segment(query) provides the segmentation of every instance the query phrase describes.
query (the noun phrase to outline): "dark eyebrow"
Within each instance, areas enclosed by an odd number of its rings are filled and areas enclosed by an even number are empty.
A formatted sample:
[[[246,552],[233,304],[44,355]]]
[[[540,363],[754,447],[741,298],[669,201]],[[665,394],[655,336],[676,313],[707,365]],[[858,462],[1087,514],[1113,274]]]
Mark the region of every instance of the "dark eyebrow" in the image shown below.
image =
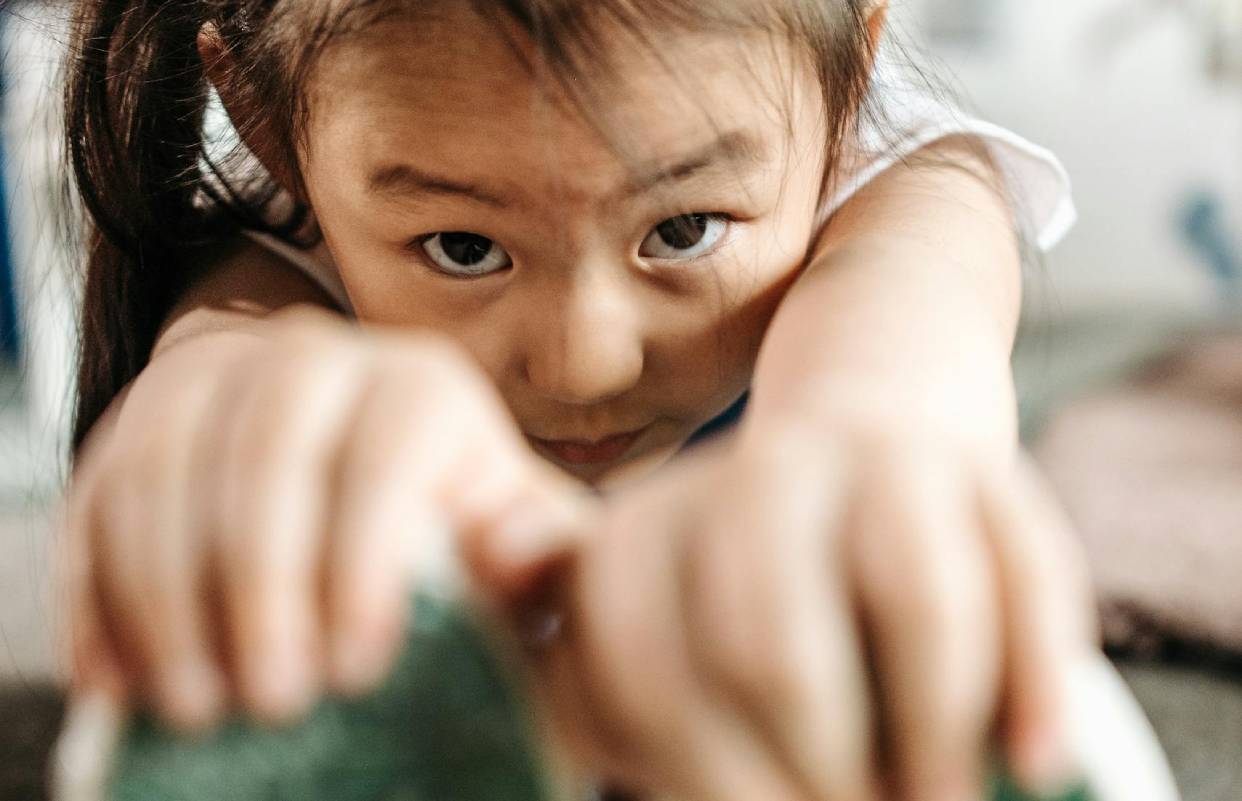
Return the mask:
[[[733,131],[722,134],[710,143],[667,165],[642,165],[631,171],[631,177],[616,193],[617,197],[630,198],[647,192],[662,184],[683,180],[721,162],[737,165],[760,162],[766,153],[759,138],[747,131]],[[381,166],[371,172],[366,183],[368,193],[396,198],[424,195],[461,196],[497,208],[504,208],[513,205],[512,199],[472,183],[431,174],[409,164],[400,163]]]
[[[510,199],[473,184],[430,174],[408,164],[393,164],[380,167],[371,172],[367,180],[367,191],[371,194],[388,196],[396,198],[428,194],[467,197],[489,206],[501,208],[511,205]]]
[[[763,161],[766,151],[760,138],[747,131],[731,131],[722,134],[713,141],[671,164],[663,166],[644,166],[634,171],[633,176],[622,189],[620,193],[622,197],[631,197],[645,193],[662,184],[683,180],[722,162],[736,166],[752,165]]]

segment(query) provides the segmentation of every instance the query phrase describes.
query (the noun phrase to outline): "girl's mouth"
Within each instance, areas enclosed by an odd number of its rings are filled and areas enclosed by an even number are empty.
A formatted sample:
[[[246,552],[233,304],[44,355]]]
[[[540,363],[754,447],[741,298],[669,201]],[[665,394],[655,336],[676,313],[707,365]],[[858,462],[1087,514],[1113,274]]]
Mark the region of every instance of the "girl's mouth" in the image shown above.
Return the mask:
[[[601,440],[592,442],[574,441],[551,441],[530,437],[531,442],[541,451],[564,463],[574,465],[596,465],[614,462],[622,458],[634,445],[650,426],[635,431],[620,434]]]

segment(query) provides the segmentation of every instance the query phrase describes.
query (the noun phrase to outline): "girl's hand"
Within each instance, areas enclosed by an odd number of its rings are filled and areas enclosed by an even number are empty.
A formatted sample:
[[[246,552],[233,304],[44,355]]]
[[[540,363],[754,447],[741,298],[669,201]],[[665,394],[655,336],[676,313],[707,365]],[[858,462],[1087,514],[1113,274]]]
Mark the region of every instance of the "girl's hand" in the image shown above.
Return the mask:
[[[175,725],[191,729],[209,725],[232,699],[264,719],[285,719],[303,710],[325,684],[344,693],[363,690],[383,676],[396,652],[407,600],[411,555],[430,526],[503,524],[513,516],[554,529],[574,507],[571,486],[529,452],[488,380],[448,342],[429,336],[361,332],[323,313],[287,312],[258,331],[211,334],[173,346],[154,360],[110,411],[81,454],[66,505],[67,571],[75,690],[139,696]]]
[[[1062,779],[1060,707],[1068,670],[1090,646],[1089,606],[1082,569],[1059,517],[1029,471],[976,463],[946,443],[911,432],[855,439],[792,425],[749,430],[739,441],[692,455],[647,484],[631,488],[609,500],[598,536],[580,545],[563,634],[546,653],[550,702],[572,748],[609,777],[693,801],[919,799],[958,801],[982,798],[982,759],[999,738],[1020,777],[1034,784]]]

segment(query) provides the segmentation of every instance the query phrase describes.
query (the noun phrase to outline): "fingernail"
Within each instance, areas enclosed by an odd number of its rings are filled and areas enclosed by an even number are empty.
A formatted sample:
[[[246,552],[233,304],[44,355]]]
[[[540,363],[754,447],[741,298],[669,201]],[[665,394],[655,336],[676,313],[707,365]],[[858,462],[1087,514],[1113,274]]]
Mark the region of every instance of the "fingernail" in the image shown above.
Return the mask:
[[[223,679],[214,667],[201,663],[187,662],[173,666],[160,682],[160,703],[163,714],[174,727],[187,733],[196,733],[212,725],[222,713],[225,702],[225,691]]]
[[[566,510],[547,504],[523,504],[501,520],[489,538],[489,555],[495,564],[510,569],[520,569],[528,567],[553,555],[563,547],[567,540],[566,529],[569,523],[569,516]]]
[[[948,801],[981,801],[983,797],[979,777],[967,771],[954,771],[945,776],[940,786],[940,792],[926,797]]]
[[[302,714],[310,704],[312,690],[312,672],[307,658],[292,651],[285,654],[274,653],[258,665],[251,703],[258,714],[275,723],[286,723]]]
[[[505,474],[486,476],[471,484],[459,489],[450,503],[453,510],[457,515],[467,520],[481,520],[495,514],[509,499],[513,481],[511,476]]]
[[[372,690],[382,682],[392,662],[392,641],[396,639],[397,632],[376,632],[363,636],[342,636],[333,647],[332,657],[333,689],[347,696],[361,696]]]
[[[365,694],[376,686],[382,677],[384,663],[378,658],[374,649],[367,648],[357,643],[350,643],[337,650],[333,657],[334,667],[334,689],[347,696],[359,696]]]
[[[1060,737],[1052,730],[1044,730],[1027,738],[1021,753],[1021,775],[1017,778],[1026,789],[1041,798],[1057,798],[1071,790],[1079,778]]]

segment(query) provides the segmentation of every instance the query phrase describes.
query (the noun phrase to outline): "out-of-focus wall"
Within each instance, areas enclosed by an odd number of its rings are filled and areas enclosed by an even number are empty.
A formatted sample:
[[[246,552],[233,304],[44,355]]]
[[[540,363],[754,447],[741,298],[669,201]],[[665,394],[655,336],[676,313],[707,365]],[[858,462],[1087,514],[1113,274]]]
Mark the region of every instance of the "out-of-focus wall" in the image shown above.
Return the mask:
[[[59,93],[56,89],[64,37],[64,3],[7,3],[0,26],[0,50],[4,87],[0,131],[5,161],[4,174],[18,297],[24,330],[20,385],[0,386],[0,683],[36,683],[51,675],[58,664],[51,554],[58,543],[52,509],[65,473],[75,348],[74,326],[77,284],[57,227],[63,218],[56,205],[62,193],[59,159],[62,135],[58,120]]]
[[[1242,222],[1242,85],[1218,85],[1209,79],[1206,28],[1197,6],[1212,0],[906,0],[893,6],[896,26],[924,45],[956,76],[965,96],[981,114],[1053,149],[1064,160],[1074,181],[1081,222],[1047,263],[1056,301],[1036,297],[1035,311],[1055,313],[1156,311],[1175,315],[1202,315],[1212,308],[1215,288],[1207,260],[1185,240],[1182,220],[1193,197],[1218,202],[1230,236],[1235,238]]]
[[[0,505],[32,495],[42,500],[57,491],[64,477],[76,355],[75,319],[78,293],[75,261],[68,256],[62,225],[69,218],[63,207],[62,131],[58,88],[65,35],[65,9],[59,4],[25,3],[6,8],[0,26],[0,52],[3,56],[3,94],[0,106],[0,139],[3,143],[5,190],[11,240],[8,244],[14,262],[20,322],[23,329],[19,387],[3,387],[4,408],[0,408]]]

